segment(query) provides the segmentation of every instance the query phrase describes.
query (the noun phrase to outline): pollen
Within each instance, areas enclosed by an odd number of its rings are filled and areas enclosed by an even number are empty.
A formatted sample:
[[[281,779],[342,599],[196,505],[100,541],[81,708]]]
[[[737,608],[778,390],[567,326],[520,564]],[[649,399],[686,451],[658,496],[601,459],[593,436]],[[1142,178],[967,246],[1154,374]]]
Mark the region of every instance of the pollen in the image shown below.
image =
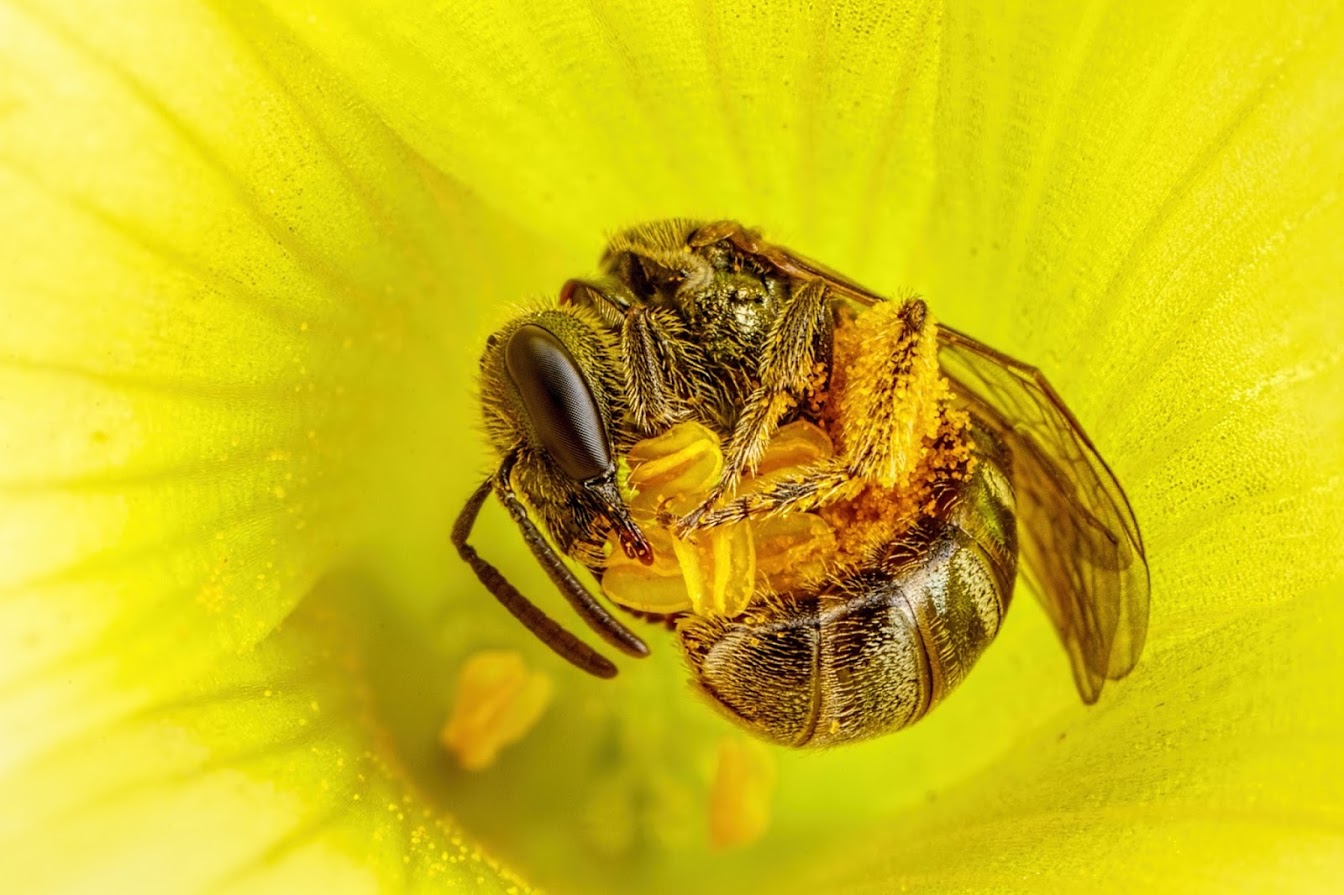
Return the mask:
[[[654,562],[647,566],[612,549],[602,580],[603,591],[615,602],[630,609],[662,615],[690,612],[704,616],[735,616],[744,611],[757,592],[790,590],[823,575],[834,549],[835,535],[821,517],[807,512],[726,524],[698,531],[685,538],[674,536],[660,520],[687,512],[707,496],[724,467],[719,436],[697,422],[683,422],[661,434],[637,443],[625,458],[630,465],[628,504],[654,550]],[[756,492],[800,467],[823,460],[833,453],[829,437],[817,425],[801,421],[782,427],[770,443],[754,477],[747,478],[738,494]]]
[[[721,739],[717,747],[716,765],[709,796],[709,833],[711,845],[717,849],[739,848],[752,844],[761,838],[769,827],[776,776],[775,762],[767,746],[734,734]]]
[[[837,323],[833,347],[834,371],[821,418],[839,450],[850,457],[851,492],[819,509],[819,513],[838,534],[835,561],[842,566],[857,563],[924,517],[937,514],[939,483],[964,479],[974,466],[968,414],[952,405],[950,389],[938,366],[936,326],[926,312],[920,326],[911,325],[907,304],[888,302],[842,317]]]
[[[469,771],[481,771],[491,766],[503,748],[522,739],[536,724],[550,702],[553,687],[550,679],[542,673],[529,669],[519,653],[505,650],[478,651],[470,656],[459,675],[451,714],[440,733],[440,741],[456,758],[462,768]]]
[[[650,543],[655,559],[649,567],[614,550],[603,573],[602,588],[611,599],[628,608],[662,615],[690,611],[702,614],[734,615],[744,609],[753,592],[755,555],[750,530],[742,526],[724,526],[694,534],[691,538],[677,538],[659,522],[660,514],[681,515],[707,496],[723,469],[723,457],[718,438],[711,430],[695,422],[683,422],[661,434],[635,444],[625,459],[630,466],[628,504]]]
[[[940,428],[950,391],[938,367],[936,327],[925,311],[920,325],[912,324],[906,303],[884,302],[838,324],[833,345],[834,371],[827,400],[826,421],[839,451],[853,458],[858,475],[889,490],[908,486]]]

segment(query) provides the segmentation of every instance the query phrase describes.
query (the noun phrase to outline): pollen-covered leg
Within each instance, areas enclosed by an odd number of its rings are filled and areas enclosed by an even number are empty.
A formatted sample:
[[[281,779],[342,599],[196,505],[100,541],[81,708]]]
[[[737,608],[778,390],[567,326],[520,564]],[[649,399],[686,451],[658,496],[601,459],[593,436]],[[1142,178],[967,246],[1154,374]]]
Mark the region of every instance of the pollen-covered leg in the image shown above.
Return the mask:
[[[947,390],[937,365],[935,332],[921,302],[879,304],[837,327],[834,343],[834,364],[824,421],[834,441],[835,454],[790,469],[784,476],[771,476],[767,482],[748,483],[742,494],[719,507],[703,507],[699,515],[682,520],[685,530],[697,530],[762,517],[820,509],[855,497],[871,484],[899,499],[882,498],[892,506],[892,518],[905,514],[924,491],[916,479],[959,467],[958,457],[965,447],[961,427],[945,417]]]
[[[949,392],[938,367],[936,331],[923,302],[917,299],[902,303],[888,302],[875,305],[837,329],[827,414],[838,454],[845,458],[854,477],[890,488],[905,488],[939,430]]]
[[[792,295],[772,326],[763,349],[758,375],[761,384],[749,398],[738,419],[725,455],[725,466],[720,480],[705,501],[680,522],[687,529],[700,526],[698,520],[725,496],[735,489],[743,474],[754,469],[762,456],[779,421],[797,403],[814,381],[817,339],[830,327],[830,305],[824,281],[816,280],[802,284]]]

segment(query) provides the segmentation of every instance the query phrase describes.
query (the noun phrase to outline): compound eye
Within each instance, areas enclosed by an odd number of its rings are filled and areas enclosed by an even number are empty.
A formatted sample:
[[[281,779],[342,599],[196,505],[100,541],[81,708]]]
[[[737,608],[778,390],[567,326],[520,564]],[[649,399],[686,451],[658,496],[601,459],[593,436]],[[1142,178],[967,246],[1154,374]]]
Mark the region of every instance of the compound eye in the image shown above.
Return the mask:
[[[524,324],[511,335],[505,350],[506,369],[518,391],[533,428],[546,450],[567,475],[579,483],[599,476],[613,468],[604,425],[595,399],[579,366],[562,342],[549,330],[534,324]]]

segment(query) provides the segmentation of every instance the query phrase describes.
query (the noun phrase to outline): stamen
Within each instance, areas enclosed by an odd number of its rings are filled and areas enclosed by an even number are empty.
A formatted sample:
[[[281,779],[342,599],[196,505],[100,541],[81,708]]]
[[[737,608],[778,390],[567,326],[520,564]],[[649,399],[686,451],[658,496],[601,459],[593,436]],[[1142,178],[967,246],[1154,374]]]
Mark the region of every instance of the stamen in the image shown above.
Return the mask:
[[[529,670],[520,654],[513,651],[486,650],[471,654],[459,675],[451,715],[439,734],[444,747],[453,752],[462,768],[469,771],[483,770],[493,764],[502,748],[519,740],[536,724],[551,699],[553,683],[543,673]]]
[[[709,832],[711,845],[718,849],[739,848],[752,844],[761,838],[769,827],[773,794],[776,782],[775,760],[766,745],[735,735],[721,738],[718,746],[716,768],[709,795]]]
[[[780,592],[796,589],[823,577],[835,548],[835,536],[827,522],[817,515],[796,512],[780,517],[728,522],[677,537],[673,528],[678,515],[701,503],[718,481],[724,465],[719,435],[696,422],[684,422],[657,436],[637,442],[626,457],[632,468],[627,483],[635,492],[627,497],[631,512],[648,533],[658,560],[642,568],[616,554],[609,559],[601,584],[612,600],[631,609],[662,614],[690,611],[703,616],[737,616],[761,590]],[[755,477],[747,476],[737,494],[754,494],[833,454],[830,438],[819,426],[799,420],[780,429],[764,454]]]

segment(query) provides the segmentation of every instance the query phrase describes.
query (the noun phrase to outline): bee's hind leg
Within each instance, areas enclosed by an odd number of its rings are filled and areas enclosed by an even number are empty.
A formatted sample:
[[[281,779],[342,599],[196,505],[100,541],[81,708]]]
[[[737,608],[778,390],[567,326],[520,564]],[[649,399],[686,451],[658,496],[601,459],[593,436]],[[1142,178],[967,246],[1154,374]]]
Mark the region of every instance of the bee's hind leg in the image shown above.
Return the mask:
[[[797,469],[756,492],[744,494],[718,507],[709,500],[679,522],[683,531],[700,529],[760,516],[813,509],[854,495],[871,481],[888,488],[905,486],[929,438],[926,428],[938,422],[937,368],[923,369],[921,356],[935,349],[933,329],[926,325],[926,311],[922,301],[915,300],[901,304],[886,304],[869,312],[861,332],[863,352],[847,362],[846,378],[859,385],[841,397],[840,430],[833,434],[844,447],[842,454]]]

